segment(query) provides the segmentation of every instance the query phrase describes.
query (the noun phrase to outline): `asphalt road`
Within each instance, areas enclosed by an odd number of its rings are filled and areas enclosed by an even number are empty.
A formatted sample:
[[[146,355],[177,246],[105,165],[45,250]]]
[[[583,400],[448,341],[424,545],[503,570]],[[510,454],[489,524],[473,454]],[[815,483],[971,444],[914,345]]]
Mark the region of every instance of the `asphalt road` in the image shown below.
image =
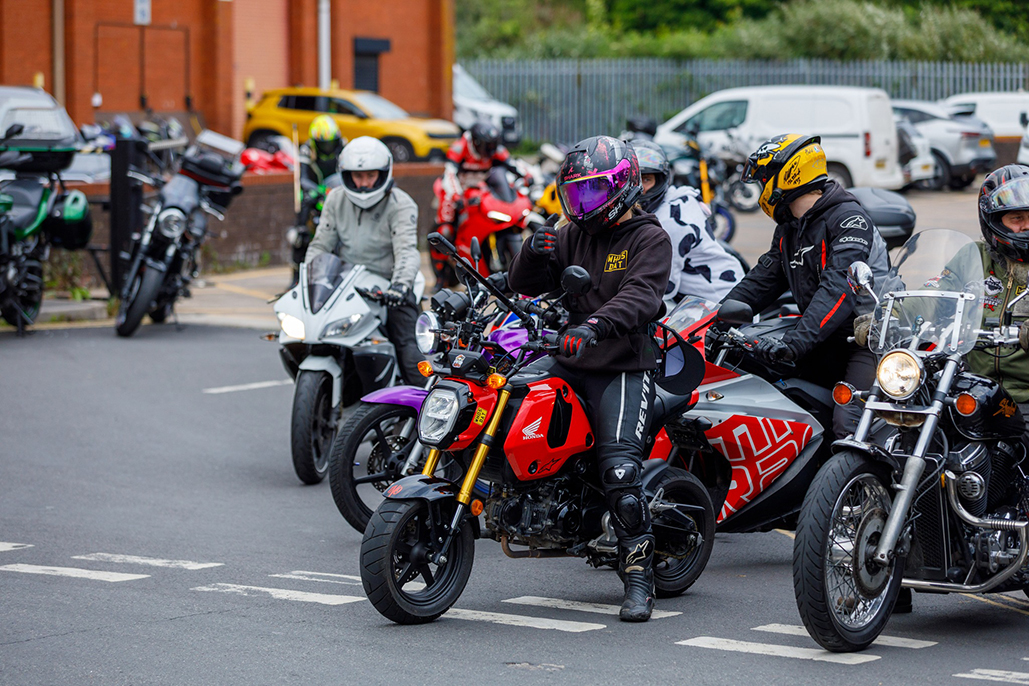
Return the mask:
[[[893,638],[859,655],[835,656],[818,649],[800,627],[791,584],[791,539],[784,533],[718,536],[708,569],[687,595],[658,603],[669,614],[642,625],[621,624],[611,612],[621,598],[615,573],[591,569],[579,560],[508,560],[493,541],[479,541],[471,581],[453,613],[428,626],[392,626],[369,605],[357,580],[360,537],[338,516],[326,484],[304,488],[293,474],[288,443],[291,388],[287,383],[211,394],[206,390],[286,380],[274,344],[259,340],[254,330],[191,325],[180,331],[167,325],[145,327],[132,340],[117,339],[110,328],[40,331],[22,340],[0,332],[0,641],[0,685],[71,684],[479,683],[900,684],[968,684],[969,677],[1029,685],[1029,601],[1021,594],[985,597],[915,595],[915,613],[892,618],[885,635]]]

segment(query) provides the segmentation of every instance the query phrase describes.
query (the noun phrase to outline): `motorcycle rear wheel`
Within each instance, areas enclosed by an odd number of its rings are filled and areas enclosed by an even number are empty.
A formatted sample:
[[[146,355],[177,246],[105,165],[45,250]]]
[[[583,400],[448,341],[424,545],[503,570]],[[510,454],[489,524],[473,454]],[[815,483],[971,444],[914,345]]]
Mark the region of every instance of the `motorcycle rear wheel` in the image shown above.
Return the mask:
[[[25,282],[32,281],[38,283],[38,287],[22,291],[7,304],[0,307],[0,315],[9,325],[17,327],[20,321],[23,327],[34,323],[40,311],[43,298],[43,275],[41,267],[29,266],[26,271]]]
[[[712,230],[716,239],[727,243],[731,242],[736,230],[736,221],[731,211],[723,205],[719,204],[713,204],[711,220],[712,222]]]
[[[438,548],[431,535],[429,503],[423,500],[386,500],[373,514],[363,537],[361,549],[361,576],[364,589],[372,605],[387,619],[400,624],[417,624],[431,622],[449,610],[461,595],[470,575],[474,559],[474,539],[469,521],[465,520],[447,552],[447,562],[434,566],[427,557]]]
[[[739,173],[734,173],[727,182],[727,187],[726,196],[731,206],[738,211],[749,213],[759,209],[759,201],[761,189],[758,185],[745,183],[741,181]]]
[[[703,512],[691,511],[686,516],[693,520],[697,533],[701,538],[699,542],[689,543],[676,537],[674,528],[670,527],[663,536],[660,512],[654,515],[653,531],[656,537],[656,551],[654,563],[655,588],[657,597],[662,598],[674,597],[682,594],[699,578],[708,563],[714,543],[715,525],[715,515],[708,491],[696,476],[677,468],[669,468],[656,484],[653,490],[663,489],[662,502],[703,506]],[[677,557],[662,555],[662,551],[671,554],[673,547]]]
[[[901,588],[903,562],[897,557],[885,568],[870,562],[892,504],[889,477],[880,466],[858,453],[842,452],[831,459],[817,474],[802,504],[794,543],[793,570],[795,593],[801,618],[811,637],[825,649],[834,652],[851,652],[865,649],[877,638],[889,620]]]
[[[339,417],[338,410],[332,406],[332,392],[333,380],[331,375],[322,371],[302,371],[297,375],[292,410],[291,433],[291,448],[293,465],[297,476],[306,484],[311,485],[319,483],[324,479],[328,471],[329,456]]]
[[[151,268],[146,268],[143,273],[134,275],[128,298],[120,304],[119,310],[116,320],[116,331],[119,336],[130,337],[137,329],[150,308],[151,303],[156,299],[164,278],[164,272]]]

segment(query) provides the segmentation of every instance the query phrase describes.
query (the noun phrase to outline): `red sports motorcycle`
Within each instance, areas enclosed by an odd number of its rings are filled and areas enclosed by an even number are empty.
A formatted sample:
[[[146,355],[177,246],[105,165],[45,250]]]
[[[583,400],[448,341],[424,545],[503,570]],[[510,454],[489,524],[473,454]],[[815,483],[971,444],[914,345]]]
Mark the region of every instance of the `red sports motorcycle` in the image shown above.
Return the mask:
[[[361,575],[365,590],[374,607],[389,620],[406,625],[436,620],[458,600],[472,571],[475,538],[488,537],[500,542],[505,553],[512,557],[580,556],[593,565],[617,566],[617,542],[595,464],[592,427],[576,394],[565,381],[552,374],[550,356],[557,352],[556,340],[542,335],[531,314],[541,314],[531,301],[511,301],[456,254],[456,248],[438,234],[430,234],[430,245],[450,257],[524,323],[529,340],[510,354],[495,348],[489,362],[481,335],[467,341],[437,340],[433,363],[423,362],[423,373],[440,375],[418,413],[419,442],[430,448],[422,474],[409,476],[392,483],[365,530],[361,551]],[[646,461],[642,478],[656,539],[655,582],[658,597],[679,595],[695,582],[705,567],[713,545],[714,513],[706,488],[693,475],[662,460]],[[688,402],[701,374],[701,355],[673,331],[664,368],[674,367],[678,373],[658,375],[660,394],[676,393]],[[583,293],[591,284],[585,269],[575,266],[567,268],[560,281],[566,294]],[[461,465],[464,475],[460,483],[432,476],[443,455]],[[481,499],[473,491],[477,481],[490,484],[488,495]]]
[[[480,182],[467,185],[457,208],[454,244],[460,257],[470,258],[472,238],[478,239],[484,258],[477,266],[480,273],[486,275],[506,270],[522,245],[522,230],[535,228],[543,223],[543,217],[533,211],[533,202],[509,183],[505,169],[496,167],[486,173]],[[443,269],[437,269],[438,287],[457,285],[453,272]],[[434,192],[437,199],[442,199],[444,192],[442,179],[437,179],[434,184]],[[447,261],[447,256],[434,249],[432,255],[434,262],[441,265]],[[469,172],[464,179],[473,178]]]

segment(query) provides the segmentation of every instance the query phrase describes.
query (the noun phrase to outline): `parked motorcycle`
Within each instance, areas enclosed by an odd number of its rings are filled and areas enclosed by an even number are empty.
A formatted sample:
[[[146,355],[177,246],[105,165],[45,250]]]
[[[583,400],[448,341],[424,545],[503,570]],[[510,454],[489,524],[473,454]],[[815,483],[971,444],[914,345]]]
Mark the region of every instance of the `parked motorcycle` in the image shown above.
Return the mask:
[[[431,365],[441,377],[424,401],[418,420],[419,441],[430,448],[422,475],[407,476],[390,485],[364,533],[361,552],[361,579],[372,605],[389,620],[406,625],[436,620],[458,600],[472,571],[475,538],[482,535],[499,541],[505,553],[513,557],[580,556],[594,565],[616,565],[616,540],[591,449],[593,436],[580,400],[568,384],[551,373],[547,357],[557,352],[556,338],[544,337],[522,301],[510,300],[461,260],[457,261],[498,300],[523,320],[529,336],[516,352],[487,362],[482,337],[473,338],[465,349],[442,344]],[[697,580],[707,562],[713,542],[714,517],[706,490],[693,476],[660,460],[649,460],[643,469],[643,488],[649,503],[656,540],[655,581],[659,597],[679,595]],[[568,267],[560,280],[565,293],[582,293],[590,284],[590,276],[580,267]],[[431,475],[444,455],[452,457],[466,470],[460,484]],[[695,364],[685,364],[686,377],[678,391],[689,395],[688,385],[699,382]],[[456,258],[456,249],[436,233],[428,239],[438,249]],[[488,497],[472,497],[479,479],[491,484]],[[679,355],[698,354],[683,346]],[[485,530],[480,530],[479,515],[484,514]]]
[[[833,394],[838,403],[864,402],[864,411],[854,437],[834,443],[834,457],[821,468],[805,499],[794,543],[794,585],[799,612],[812,639],[830,652],[862,651],[878,637],[891,615],[902,586],[931,593],[994,593],[1029,588],[1029,478],[1026,473],[1025,421],[1018,407],[999,382],[968,372],[962,357],[975,348],[994,350],[1016,346],[1029,349],[1029,329],[1011,325],[1013,307],[1028,294],[1024,292],[1001,307],[997,319],[987,318],[984,284],[993,277],[984,272],[979,250],[969,237],[953,231],[930,230],[910,238],[883,283],[873,283],[870,269],[862,263],[851,265],[850,280],[856,290],[875,294],[876,302],[867,344],[879,357],[874,386],[865,390],[838,383]],[[876,416],[896,427],[899,433],[885,442],[874,439],[868,429]]]
[[[729,207],[725,195],[726,164],[720,158],[705,151],[700,144],[695,131],[687,132],[686,147],[663,145],[672,168],[672,184],[690,186],[700,190],[702,199],[711,209],[711,229],[716,238],[727,243],[731,242],[736,230],[736,220]]]
[[[157,200],[148,210],[150,217],[142,231],[133,235],[131,248],[120,257],[129,264],[120,294],[120,304],[115,323],[117,335],[125,337],[132,336],[148,313],[154,323],[163,323],[172,312],[176,299],[190,296],[189,285],[197,276],[200,248],[207,236],[207,214],[222,220],[230,201],[243,190],[240,180],[245,168],[237,161],[244,144],[205,129],[183,155],[178,172],[168,182],[130,170],[137,179],[159,188]]]
[[[724,197],[732,208],[741,212],[749,213],[757,211],[760,207],[759,202],[762,189],[759,184],[742,182],[742,174],[744,165],[750,153],[749,146],[735,134],[731,128],[725,131],[728,145],[719,152],[727,171],[723,181]]]
[[[286,239],[292,248],[291,261],[293,272],[291,287],[297,285],[299,278],[299,267],[305,260],[307,249],[317,230],[324,204],[329,192],[342,185],[342,176],[338,173],[327,176],[320,185],[305,177],[300,178],[301,199],[299,212],[297,212],[294,226],[287,230]]]
[[[388,314],[384,292],[389,288],[389,281],[370,272],[362,265],[345,264],[332,253],[323,253],[299,267],[299,283],[276,301],[274,309],[280,322],[280,356],[287,371],[296,382],[292,406],[291,451],[295,473],[306,484],[320,483],[327,474],[330,450],[342,411],[370,392],[393,385],[399,377],[396,353],[383,328]],[[419,273],[412,290],[419,300],[424,290],[424,277]]]
[[[48,258],[51,246],[78,249],[85,247],[92,235],[92,222],[87,201],[82,191],[65,189],[59,173],[70,164],[77,148],[74,140],[52,141],[46,133],[18,122],[7,128],[0,140],[0,169],[15,171],[15,178],[0,182],[0,317],[16,328],[19,336],[24,334],[25,327],[32,325],[39,313],[43,297],[43,262]],[[19,109],[8,110],[8,121],[19,119]]]

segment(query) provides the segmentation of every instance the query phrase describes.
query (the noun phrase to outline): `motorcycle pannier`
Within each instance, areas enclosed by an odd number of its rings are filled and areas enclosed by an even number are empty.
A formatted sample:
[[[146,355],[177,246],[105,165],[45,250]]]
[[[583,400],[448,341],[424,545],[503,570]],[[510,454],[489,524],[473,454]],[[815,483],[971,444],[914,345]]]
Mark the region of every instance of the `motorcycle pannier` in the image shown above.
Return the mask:
[[[84,249],[92,237],[92,220],[88,202],[85,195],[81,191],[73,190],[61,195],[58,199],[52,212],[44,222],[43,227],[52,245],[70,250]]]

